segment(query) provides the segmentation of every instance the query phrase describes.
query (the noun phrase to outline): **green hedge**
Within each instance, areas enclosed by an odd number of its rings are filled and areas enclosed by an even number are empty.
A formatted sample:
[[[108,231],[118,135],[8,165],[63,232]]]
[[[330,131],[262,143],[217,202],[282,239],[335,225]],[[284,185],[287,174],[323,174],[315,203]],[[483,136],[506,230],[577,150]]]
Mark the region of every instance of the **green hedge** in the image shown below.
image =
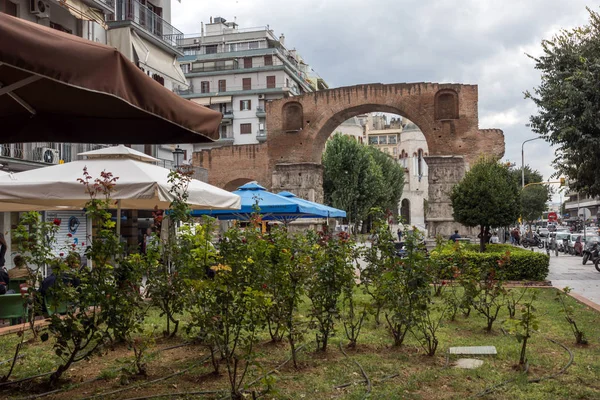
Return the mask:
[[[510,245],[499,244],[487,245],[485,253],[478,253],[479,246],[470,244],[450,244],[434,249],[431,253],[432,260],[436,262],[441,269],[448,269],[455,264],[458,259],[462,259],[466,265],[460,266],[462,268],[466,267],[473,268],[497,268],[499,259],[500,261],[508,251],[509,255],[509,261],[502,266],[505,273],[505,279],[510,280],[521,280],[540,281],[545,280],[549,272],[549,256],[545,254],[524,249]]]

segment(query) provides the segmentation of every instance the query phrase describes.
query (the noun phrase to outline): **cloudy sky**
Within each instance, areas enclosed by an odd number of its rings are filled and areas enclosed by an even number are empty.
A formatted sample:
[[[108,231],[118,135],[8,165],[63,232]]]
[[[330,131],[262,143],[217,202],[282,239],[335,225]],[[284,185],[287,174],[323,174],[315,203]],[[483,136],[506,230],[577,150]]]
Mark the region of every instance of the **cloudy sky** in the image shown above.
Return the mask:
[[[536,137],[526,125],[535,108],[532,103],[523,98],[523,92],[539,84],[539,74],[533,67],[533,62],[524,53],[539,55],[542,38],[549,38],[560,29],[578,26],[587,23],[586,2],[581,0],[301,0],[223,0],[215,1],[181,0],[172,2],[172,25],[187,34],[200,32],[200,23],[209,21],[210,16],[221,16],[230,21],[235,19],[241,28],[269,25],[276,35],[285,34],[287,48],[296,48],[313,69],[333,87],[375,82],[392,83],[425,81],[475,84],[479,85],[479,106],[480,128],[500,128],[505,132],[506,148],[505,158],[520,165],[522,140]],[[525,162],[541,172],[546,180],[553,172],[550,165],[554,152],[545,141],[540,140],[525,144]]]

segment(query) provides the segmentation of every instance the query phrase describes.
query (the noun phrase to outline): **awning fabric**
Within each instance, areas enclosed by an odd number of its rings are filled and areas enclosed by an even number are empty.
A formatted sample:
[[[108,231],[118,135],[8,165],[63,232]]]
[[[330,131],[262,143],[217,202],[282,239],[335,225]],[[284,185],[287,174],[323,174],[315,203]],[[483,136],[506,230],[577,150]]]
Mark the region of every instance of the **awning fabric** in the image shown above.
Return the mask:
[[[123,55],[114,48],[4,14],[0,12],[0,143],[31,142],[111,143],[150,144],[205,143],[219,138],[218,130],[221,119],[221,113],[202,107],[175,94],[148,76]]]
[[[79,19],[87,21],[92,21],[97,23],[101,25],[104,29],[108,29],[107,28],[102,12],[96,10],[83,3],[81,0],[59,0],[59,4],[66,8],[72,15]]]
[[[196,216],[207,215],[224,220],[249,220],[251,214],[255,212],[255,206],[258,205],[259,211],[263,220],[272,220],[281,221],[286,223],[301,218],[328,218],[328,212],[313,205],[300,204],[289,199],[267,191],[266,189],[255,182],[250,182],[240,187],[232,193],[241,197],[241,207],[238,211],[218,210],[193,210],[191,215]]]
[[[316,207],[322,210],[327,213],[328,217],[333,218],[344,218],[347,216],[345,211],[328,206],[318,203],[299,198],[294,194],[290,192],[286,191],[281,192],[277,193],[278,195],[286,198],[291,201],[295,202],[301,205]]]
[[[232,101],[232,96],[217,96],[213,97],[209,97],[195,98],[191,99],[191,101],[204,106],[208,106],[212,104],[217,104],[228,103]]]
[[[172,80],[183,86],[187,87],[188,84],[181,68],[175,56],[167,54],[151,43],[143,41],[135,31],[128,29],[131,35],[131,42],[139,63],[167,76]]]

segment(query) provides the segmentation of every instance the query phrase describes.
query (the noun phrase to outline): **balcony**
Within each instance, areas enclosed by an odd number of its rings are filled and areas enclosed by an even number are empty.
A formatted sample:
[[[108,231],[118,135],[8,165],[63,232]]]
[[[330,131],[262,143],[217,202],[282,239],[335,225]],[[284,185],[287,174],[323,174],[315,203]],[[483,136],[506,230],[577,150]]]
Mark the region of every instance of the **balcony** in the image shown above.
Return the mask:
[[[108,15],[110,15],[114,14],[115,10],[115,0],[83,0],[81,1],[91,7],[97,8],[101,10]]]
[[[47,165],[57,164],[61,161],[68,162],[78,159],[78,153],[104,148],[109,145],[91,144],[53,143],[51,142],[37,142],[33,143],[0,144],[0,163],[4,164],[11,170],[17,172],[23,171]]]
[[[259,118],[265,118],[266,116],[266,112],[264,108],[262,107],[257,107],[256,112],[256,116]]]
[[[234,136],[232,131],[229,131],[225,132],[221,132],[219,142],[225,144],[233,144],[234,142]]]
[[[137,28],[141,34],[151,41],[157,41],[157,44],[166,44],[174,54],[183,55],[180,51],[176,49],[177,44],[183,37],[183,33],[175,28],[170,24],[149,8],[136,0],[117,0],[115,13],[107,18],[109,25],[109,29],[122,27],[130,24]],[[102,1],[113,1],[111,0],[99,0]]]
[[[233,111],[231,110],[227,110],[222,113],[223,114],[222,121],[223,124],[228,124],[232,123],[233,117],[234,119]]]
[[[266,131],[264,129],[260,129],[259,131],[258,129],[257,135],[256,137],[258,142],[261,143],[265,142],[267,139]]]

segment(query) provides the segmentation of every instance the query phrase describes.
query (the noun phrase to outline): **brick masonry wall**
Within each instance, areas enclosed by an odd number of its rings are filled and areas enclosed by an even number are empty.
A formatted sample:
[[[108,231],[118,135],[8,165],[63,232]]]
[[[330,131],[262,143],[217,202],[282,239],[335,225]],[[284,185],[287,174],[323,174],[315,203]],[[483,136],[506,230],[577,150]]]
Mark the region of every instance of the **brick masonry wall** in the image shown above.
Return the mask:
[[[258,144],[254,145],[227,146],[195,152],[193,156],[193,165],[208,169],[208,182],[213,185],[218,187],[230,189],[232,187],[236,187],[248,181],[256,181],[267,188],[271,188],[271,174],[268,168],[268,157],[266,144]]]

